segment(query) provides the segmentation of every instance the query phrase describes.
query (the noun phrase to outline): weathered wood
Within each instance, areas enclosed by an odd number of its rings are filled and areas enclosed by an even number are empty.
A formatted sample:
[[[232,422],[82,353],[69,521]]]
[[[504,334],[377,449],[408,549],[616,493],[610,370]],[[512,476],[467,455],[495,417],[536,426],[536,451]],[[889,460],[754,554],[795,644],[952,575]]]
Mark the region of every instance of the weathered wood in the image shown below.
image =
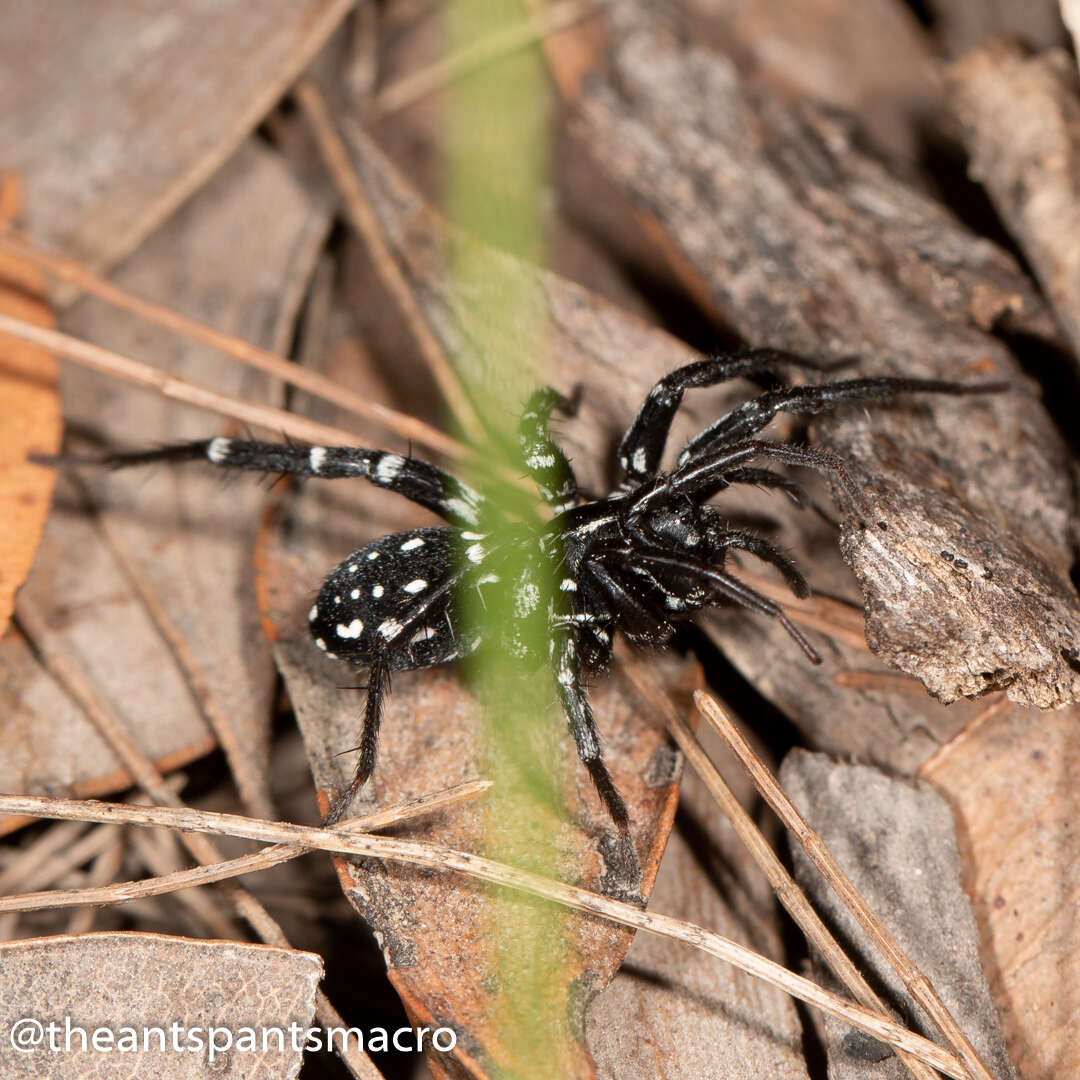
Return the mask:
[[[937,128],[940,118],[943,85],[930,38],[903,0],[868,0],[854,5],[843,0],[800,0],[799,4],[778,0],[681,0],[680,7],[688,13],[689,33],[697,44],[716,47],[730,56],[747,78],[766,86],[791,103],[807,99],[850,113],[876,146],[913,168],[924,148],[927,129]]]
[[[946,55],[956,57],[994,37],[1015,36],[1030,47],[1041,49],[1064,43],[1064,30],[1058,0],[1031,0],[1019,4],[1013,0],[924,0],[931,20],[931,32]]]
[[[997,375],[1012,379],[1011,393],[962,401],[926,398],[889,409],[848,410],[816,425],[821,439],[856,462],[857,478],[872,508],[864,518],[846,506],[841,545],[866,597],[868,642],[883,660],[919,677],[942,701],[1003,687],[1017,701],[1060,707],[1080,696],[1080,605],[1069,579],[1068,529],[1074,505],[1062,443],[1003,343],[990,332],[999,321],[1049,335],[1054,327],[1031,284],[1008,255],[964,228],[939,205],[897,180],[848,141],[843,130],[812,107],[789,108],[743,83],[730,62],[688,43],[651,6],[631,1],[607,7],[610,37],[603,67],[581,85],[580,132],[589,151],[636,200],[642,221],[676,262],[690,288],[747,340],[819,355],[859,355],[858,371],[968,379]]]
[[[1080,183],[1076,165],[1080,155],[1080,83],[1074,58],[1060,48],[1033,57],[1012,41],[993,41],[968,53],[948,70],[952,109],[960,123],[969,157],[971,176],[986,187],[997,210],[1026,255],[1073,346],[1074,354],[1080,354]]]

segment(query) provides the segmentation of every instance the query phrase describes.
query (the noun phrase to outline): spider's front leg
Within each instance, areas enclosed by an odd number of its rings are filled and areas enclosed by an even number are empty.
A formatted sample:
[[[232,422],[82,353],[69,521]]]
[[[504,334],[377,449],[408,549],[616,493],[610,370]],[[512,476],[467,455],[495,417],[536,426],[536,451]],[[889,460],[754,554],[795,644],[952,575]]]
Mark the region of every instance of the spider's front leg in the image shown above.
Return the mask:
[[[752,348],[685,365],[662,378],[653,386],[619,444],[618,461],[628,484],[635,485],[648,482],[656,476],[673,420],[682,402],[685,390],[713,386],[739,376],[767,373],[778,365],[797,366],[820,370],[826,365],[779,349],[767,348]]]
[[[1008,384],[1002,382],[968,385],[940,380],[892,377],[869,377],[830,383],[813,384],[769,390],[731,411],[699,434],[681,452],[677,464],[679,468],[697,457],[721,447],[743,442],[759,432],[781,411],[812,415],[848,403],[887,401],[905,393],[936,393],[956,396],[999,392],[1008,389]]]
[[[551,439],[548,429],[551,413],[557,409],[568,414],[574,411],[571,403],[553,388],[545,387],[532,392],[519,423],[518,434],[519,446],[526,466],[540,494],[556,515],[563,513],[577,504],[579,498],[576,480],[565,454]]]
[[[74,463],[92,463],[114,468],[151,464],[203,460],[217,467],[293,476],[329,479],[360,477],[378,486],[395,492],[431,510],[452,524],[468,529],[486,526],[487,507],[479,494],[440,468],[418,459],[378,450],[347,446],[312,446],[217,437],[212,439],[161,447],[153,450],[114,454],[92,459],[74,459]]]

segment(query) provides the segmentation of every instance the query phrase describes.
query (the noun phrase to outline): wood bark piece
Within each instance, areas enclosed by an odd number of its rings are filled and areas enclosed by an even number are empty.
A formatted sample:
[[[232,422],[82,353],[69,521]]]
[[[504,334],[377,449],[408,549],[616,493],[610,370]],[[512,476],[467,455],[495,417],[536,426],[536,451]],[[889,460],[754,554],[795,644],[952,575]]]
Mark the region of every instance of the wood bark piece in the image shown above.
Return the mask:
[[[977,927],[964,887],[952,816],[946,803],[929,787],[891,778],[868,766],[836,764],[825,756],[795,750],[785,758],[780,775],[782,785],[859,890],[924,976],[928,978],[997,1080],[1011,1080],[1015,1077],[979,958]],[[865,935],[798,848],[792,844],[796,876],[817,907],[852,950],[858,965],[882,985],[907,1025],[929,1037],[934,1037],[895,974],[875,953]],[[883,1046],[825,1018],[831,1076],[838,1080],[860,1080],[870,1077],[905,1078],[906,1070]]]
[[[1077,1024],[1080,976],[1076,960],[1077,918],[1076,897],[1080,884],[1080,837],[1075,826],[1080,813],[1080,797],[1075,780],[1080,758],[1076,737],[1080,713],[1075,709],[1045,714],[1006,705],[927,764],[923,774],[947,800],[954,814],[965,867],[965,882],[979,927],[982,958],[1013,1060],[1023,1080],[1048,1080],[1080,1074],[1080,1028]]]
[[[5,167],[19,169],[24,175],[29,227],[37,240],[99,268],[111,265],[130,252],[220,166],[287,88],[354,4],[354,0],[276,0],[255,4],[233,0],[207,5],[196,0],[133,6],[123,0],[93,4],[21,5],[8,11],[0,29],[0,48],[7,61],[0,72],[0,97],[20,105],[0,114],[0,145],[5,146]]]
[[[592,1002],[587,1015],[588,1042],[603,1080],[635,1080],[658,1075],[668,1080],[696,1080],[716,1076],[739,1080],[762,1077],[778,1080],[804,1080],[808,1075],[802,1049],[800,1021],[791,1001],[775,989],[660,938],[638,934],[616,979]],[[710,928],[774,957],[781,955],[776,904],[764,879],[721,816],[702,782],[692,772],[684,776],[676,824],[667,846],[649,906]],[[719,739],[710,730],[701,734],[715,760],[723,753]]]
[[[426,870],[341,860],[338,871],[347,897],[375,932],[385,955],[390,978],[410,1014],[420,1025],[453,1025],[460,1041],[451,1061],[434,1057],[430,1064],[437,1076],[488,1076],[510,1065],[512,1049],[502,1044],[494,1004],[499,975],[491,956],[493,907],[491,891],[475,882]],[[345,555],[374,537],[433,522],[430,514],[401,497],[362,483],[309,484],[302,498],[290,504],[287,529],[262,539],[259,556],[261,605],[278,664],[295,707],[318,787],[341,787],[351,775],[355,758],[341,752],[356,746],[364,697],[352,688],[366,676],[325,658],[313,645],[305,616],[324,575]],[[648,897],[674,813],[680,763],[663,734],[641,717],[637,699],[613,679],[599,679],[590,694],[614,779],[630,806],[643,880],[636,886],[626,881],[613,857],[612,827],[557,715],[536,718],[537,765],[552,766],[552,783],[562,788],[572,819],[557,836],[563,862],[561,877],[591,889]],[[482,756],[479,708],[451,667],[396,673],[384,714],[373,794],[378,806],[391,804],[477,777]],[[632,938],[630,932],[587,918],[570,915],[564,968],[553,996],[566,995],[565,1024],[557,1039],[569,1036],[572,1058],[565,1075],[594,1076],[582,1035],[586,1002],[613,976]],[[330,374],[358,390],[385,398],[383,382],[350,341],[351,326],[340,299],[318,353]],[[485,836],[485,805],[482,800],[421,821],[406,833],[471,851],[481,850]],[[671,656],[660,669],[666,685],[687,695],[696,683],[697,665]],[[511,919],[529,910],[530,900],[502,900]],[[312,407],[319,419],[338,419],[325,403]]]
[[[1028,258],[1076,354],[1080,350],[1080,181],[1075,164],[1080,156],[1080,83],[1074,58],[1060,48],[1033,57],[1013,41],[992,41],[968,53],[948,70],[952,109],[960,123],[970,159],[969,173],[987,188],[997,210]]]
[[[806,98],[851,114],[878,147],[912,166],[924,149],[926,128],[937,127],[944,89],[930,38],[901,0],[871,0],[854,6],[842,0],[806,0],[796,5],[777,0],[682,0],[695,42],[711,45],[730,55],[748,78],[761,83],[791,102]]]
[[[8,626],[13,608],[15,592],[29,572],[48,512],[54,484],[53,472],[26,460],[31,453],[52,454],[59,449],[62,432],[57,360],[43,350],[8,338],[0,343],[0,520],[5,524],[0,536],[0,637]],[[0,312],[49,328],[56,324],[47,300],[44,280],[35,268],[8,254],[0,254]],[[0,180],[0,225],[17,225],[19,211],[19,191],[16,179]]]
[[[610,36],[602,67],[581,84],[580,133],[591,154],[637,202],[641,222],[676,261],[691,290],[747,340],[816,355],[859,355],[864,360],[852,373],[887,373],[965,379],[997,375],[1013,379],[1013,392],[980,399],[924,400],[889,409],[849,410],[817,425],[827,443],[857,462],[857,477],[872,507],[864,522],[845,510],[843,549],[867,600],[867,641],[882,659],[918,677],[943,701],[1003,688],[1016,700],[1046,707],[1066,705],[1080,695],[1080,605],[1069,579],[1068,523],[1075,507],[1062,444],[1003,343],[988,332],[1002,319],[1040,333],[1054,332],[1036,293],[1009,256],[959,225],[942,207],[895,179],[850,144],[843,131],[812,107],[787,108],[741,82],[731,62],[688,44],[654,8],[632,1],[607,7]]]
[[[931,32],[940,44],[941,52],[954,58],[996,37],[1013,35],[1032,48],[1039,49],[1064,44],[1065,33],[1057,0],[1035,0],[1019,5],[1011,0],[926,0],[926,8],[931,20]]]
[[[254,607],[250,554],[264,492],[250,480],[226,488],[219,477],[198,466],[112,473],[81,469],[79,476],[95,493],[96,522],[70,484],[47,529],[45,542],[25,593],[98,686],[100,692],[151,757],[179,762],[208,750],[208,717],[235,733],[230,750],[247,804],[269,814],[264,773],[274,672]],[[291,332],[302,283],[328,226],[325,211],[313,207],[275,155],[252,142],[246,145],[225,170],[119,272],[122,283],[271,348]],[[15,650],[9,690],[45,722],[2,728],[10,752],[0,756],[8,772],[0,786],[10,790],[71,790],[100,794],[103,777],[116,774],[116,763],[95,737],[73,738],[68,708],[56,709],[42,671]],[[204,416],[80,369],[67,369],[62,382],[68,422],[98,447],[143,447],[208,436],[225,429]],[[256,399],[271,396],[269,381],[219,357],[89,301],[68,311],[65,328],[129,354],[156,360],[171,370]]]
[[[6,1080],[26,1080],[47,1075],[54,1080],[95,1080],[118,1076],[167,1080],[228,1073],[290,1080],[299,1074],[304,1047],[292,1045],[289,1025],[304,1031],[313,1024],[316,989],[322,974],[322,960],[314,954],[241,942],[201,941],[157,934],[103,933],[36,939],[0,944],[5,989],[0,1001],[0,1026],[5,1040],[4,1073]],[[39,1043],[20,1053],[7,1044],[9,1035],[27,1017],[46,1025],[54,1021],[61,1053]],[[226,1029],[236,1043],[228,1052],[209,1053],[210,1028]],[[263,1029],[282,1028],[284,1048],[270,1032],[264,1046]],[[253,1028],[255,1043],[244,1050],[244,1028]],[[71,1052],[64,1050],[68,1021],[71,1028]],[[108,1029],[112,1038],[103,1033],[94,1041],[94,1029]],[[75,1028],[86,1031],[87,1048]],[[219,1048],[226,1037],[219,1033],[214,1039]],[[164,1048],[155,1030],[164,1029]]]

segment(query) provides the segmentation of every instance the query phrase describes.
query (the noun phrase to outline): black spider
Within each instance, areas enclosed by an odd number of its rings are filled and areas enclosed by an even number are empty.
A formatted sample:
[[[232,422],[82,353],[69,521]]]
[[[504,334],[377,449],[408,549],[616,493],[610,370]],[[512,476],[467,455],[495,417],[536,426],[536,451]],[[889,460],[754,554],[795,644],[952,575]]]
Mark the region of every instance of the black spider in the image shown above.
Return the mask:
[[[338,797],[325,820],[336,823],[374,769],[380,717],[391,671],[416,669],[452,661],[476,649],[481,631],[462,615],[463,588],[503,590],[514,616],[499,632],[500,646],[534,667],[548,660],[577,751],[622,837],[628,837],[628,811],[604,763],[584,677],[609,663],[616,629],[636,646],[659,648],[673,635],[673,623],[708,605],[728,602],[777,619],[813,662],[821,659],[780,607],[725,570],[727,551],[741,549],[778,567],[795,596],[808,596],[810,587],[794,562],[761,536],[729,525],[710,499],[734,483],[778,488],[799,500],[800,488],[776,472],[751,464],[765,458],[833,473],[863,511],[867,504],[841,459],[825,451],[761,441],[755,437],[779,411],[813,414],[843,403],[881,401],[902,392],[977,393],[1003,389],[1000,384],[968,386],[943,381],[899,378],[863,378],[792,387],[774,384],[705,429],[684,448],[671,472],[659,472],[671,424],[687,388],[710,386],[739,375],[770,377],[776,364],[816,365],[779,350],[754,349],[686,365],[661,379],[649,393],[618,447],[622,482],[607,496],[588,500],[579,493],[569,462],[548,435],[549,416],[568,403],[551,388],[534,392],[520,420],[519,443],[524,464],[555,517],[548,522],[508,524],[501,509],[436,466],[414,458],[363,448],[285,445],[222,437],[107,458],[114,466],[204,458],[216,466],[321,478],[362,477],[434,511],[450,524],[385,536],[354,552],[328,575],[307,617],[316,645],[330,656],[369,669],[364,728],[353,781]],[[527,556],[514,564],[534,569],[505,575],[508,550]],[[534,643],[547,641],[547,657]]]

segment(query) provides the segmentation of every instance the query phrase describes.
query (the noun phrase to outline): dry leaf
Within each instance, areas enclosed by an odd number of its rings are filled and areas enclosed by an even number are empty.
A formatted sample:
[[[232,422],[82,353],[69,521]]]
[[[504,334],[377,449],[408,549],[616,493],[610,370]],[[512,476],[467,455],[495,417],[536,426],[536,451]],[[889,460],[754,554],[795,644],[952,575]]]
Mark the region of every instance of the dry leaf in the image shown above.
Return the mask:
[[[807,1080],[800,1019],[791,1000],[774,988],[667,939],[639,933],[614,981],[592,1002],[587,1015],[588,1044],[604,1080],[636,1080],[648,1076],[662,1076],[667,1080],[696,1080],[719,1075],[731,1080]],[[708,927],[773,957],[782,955],[776,903],[764,879],[721,815],[701,781],[693,774],[683,776],[677,819],[662,860],[650,904],[652,909]],[[724,762],[724,774],[734,777],[719,740],[711,731],[698,731],[713,759]],[[744,802],[752,793],[744,780],[738,793]]]
[[[213,1075],[257,1076],[285,1080],[298,1076],[304,1049],[292,1046],[290,1024],[305,1032],[313,1023],[315,994],[322,972],[321,959],[313,954],[237,942],[201,941],[150,934],[109,933],[36,939],[0,944],[0,961],[4,974],[4,993],[0,1000],[0,1020],[5,1080],[47,1076],[54,1080],[95,1080],[120,1076],[168,1080]],[[225,1029],[235,1041],[232,1049],[210,1050],[225,1046],[226,1034],[211,1035],[210,1028]],[[252,1029],[256,1043],[248,1050],[245,1029]],[[52,1034],[38,1030],[37,1025],[57,1025]],[[281,1029],[284,1049],[272,1029]],[[87,1048],[76,1029],[86,1031]],[[59,1050],[48,1050],[52,1038]]]
[[[205,753],[213,743],[208,717],[233,738],[229,751],[247,802],[265,815],[271,810],[263,785],[273,672],[254,608],[250,554],[264,493],[251,481],[228,486],[207,470],[191,467],[106,473],[81,469],[90,497],[67,478],[21,602],[42,615],[53,645],[84,668],[107,707],[120,717],[148,755],[173,766]],[[144,245],[119,274],[122,283],[268,347],[290,336],[303,285],[328,226],[325,211],[313,206],[274,154],[250,142],[178,216]],[[98,794],[124,783],[114,758],[20,643],[11,642],[0,653],[7,691],[22,704],[0,734],[0,789]],[[63,382],[68,421],[84,440],[70,447],[129,447],[205,437],[223,430],[220,422],[96,374],[69,368]],[[65,326],[92,339],[251,398],[270,397],[270,380],[88,300],[66,313]]]
[[[979,926],[982,959],[1013,1059],[1023,1080],[1051,1080],[1080,1074],[1080,1035],[1076,1023],[1076,1003],[1080,994],[1080,974],[1076,962],[1078,869],[1080,865],[1080,841],[1075,824],[1080,816],[1080,797],[1075,781],[1078,759],[1076,733],[1080,715],[1075,709],[1046,714],[1004,705],[928,763],[922,774],[942,793],[956,816],[958,837],[965,862],[965,882]]]
[[[95,4],[27,5],[10,9],[0,29],[0,49],[7,60],[0,74],[0,97],[21,104],[0,114],[0,145],[5,146],[5,164],[24,173],[29,227],[38,240],[97,266],[110,266],[129,253],[203,184],[249,134],[351,8],[356,0],[270,0],[257,4],[228,0],[208,6],[195,0],[182,0],[165,10],[153,5],[132,7],[126,0],[104,0]]]
[[[59,449],[62,426],[55,359],[43,349],[5,338],[0,344],[0,519],[6,524],[0,536],[0,637],[9,626],[16,591],[29,572],[50,505],[54,477],[50,469],[27,462],[28,455],[54,453]],[[52,327],[54,322],[40,274],[14,257],[0,252],[0,312],[40,326]],[[0,226],[17,224],[19,210],[18,186],[13,176],[0,181]]]

